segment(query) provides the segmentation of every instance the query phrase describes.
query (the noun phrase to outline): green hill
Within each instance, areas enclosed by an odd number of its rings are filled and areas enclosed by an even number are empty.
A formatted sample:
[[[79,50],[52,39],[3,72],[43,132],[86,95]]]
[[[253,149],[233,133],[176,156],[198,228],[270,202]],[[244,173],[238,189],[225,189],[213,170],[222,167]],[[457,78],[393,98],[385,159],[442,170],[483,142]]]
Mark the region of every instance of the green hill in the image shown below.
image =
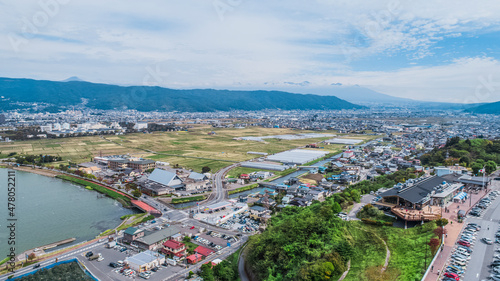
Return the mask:
[[[500,114],[500,102],[492,102],[494,103],[489,103],[480,105],[476,107],[472,107],[472,108],[466,110],[466,111],[479,114]]]
[[[26,79],[0,78],[0,95],[4,97],[0,101],[0,110],[7,110],[27,107],[25,103],[44,103],[50,111],[55,111],[72,106],[81,105],[95,109],[135,109],[141,111],[157,111],[202,112],[239,110],[255,110],[272,109],[295,110],[334,110],[364,108],[333,96],[326,96],[295,94],[278,91],[241,91],[202,89],[180,90],[157,87],[141,86],[133,86],[127,87],[78,81],[60,82]]]

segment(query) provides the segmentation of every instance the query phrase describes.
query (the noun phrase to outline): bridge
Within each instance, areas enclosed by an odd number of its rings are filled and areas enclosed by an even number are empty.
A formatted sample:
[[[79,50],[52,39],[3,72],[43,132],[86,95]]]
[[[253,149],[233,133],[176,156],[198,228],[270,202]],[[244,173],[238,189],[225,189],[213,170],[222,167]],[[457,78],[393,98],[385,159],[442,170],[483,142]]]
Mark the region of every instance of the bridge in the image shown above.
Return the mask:
[[[310,170],[317,169],[320,167],[316,166],[298,166],[297,168],[300,170]]]
[[[277,184],[268,182],[261,182],[260,181],[259,186],[266,188],[276,189],[274,188],[276,188]]]
[[[156,217],[161,217],[162,215],[162,213],[153,207],[149,205],[148,204],[138,200],[131,200],[132,205],[140,209],[145,212],[146,212]]]

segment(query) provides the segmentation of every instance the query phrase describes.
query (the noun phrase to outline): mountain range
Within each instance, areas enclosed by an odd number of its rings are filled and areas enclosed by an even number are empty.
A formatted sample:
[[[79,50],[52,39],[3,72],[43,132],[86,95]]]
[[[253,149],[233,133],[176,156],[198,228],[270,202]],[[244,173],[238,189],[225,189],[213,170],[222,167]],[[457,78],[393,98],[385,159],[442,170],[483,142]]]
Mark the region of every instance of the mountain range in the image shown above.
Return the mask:
[[[465,111],[478,114],[500,114],[500,102],[492,102],[494,103],[489,103],[480,105],[475,107],[470,108]]]
[[[72,106],[83,105],[89,108],[100,109],[135,109],[139,111],[156,111],[203,112],[241,110],[281,109],[286,110],[335,110],[364,108],[364,106],[357,105],[333,96],[321,96],[309,94],[296,94],[280,91],[253,91],[200,89],[182,90],[145,86],[122,86],[85,82],[76,77],[72,77],[61,82],[40,80],[11,78],[0,78],[0,110],[4,110],[26,108],[26,103],[39,103],[55,111]]]

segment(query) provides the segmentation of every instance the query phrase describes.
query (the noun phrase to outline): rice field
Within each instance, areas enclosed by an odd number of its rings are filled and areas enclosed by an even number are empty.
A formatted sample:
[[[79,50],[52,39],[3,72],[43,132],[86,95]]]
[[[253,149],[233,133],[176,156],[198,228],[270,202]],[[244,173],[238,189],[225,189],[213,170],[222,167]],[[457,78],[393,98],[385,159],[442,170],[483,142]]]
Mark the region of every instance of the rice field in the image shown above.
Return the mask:
[[[78,163],[90,161],[93,156],[104,155],[129,154],[134,156],[143,157],[178,165],[198,171],[204,166],[208,166],[214,171],[236,162],[253,159],[260,156],[246,153],[250,151],[265,152],[271,154],[291,149],[329,139],[331,137],[323,137],[307,139],[290,140],[268,139],[263,142],[235,140],[235,138],[246,136],[260,136],[307,133],[318,133],[313,131],[307,131],[277,128],[250,127],[242,129],[228,128],[214,128],[206,126],[194,128],[188,131],[168,132],[156,132],[149,134],[138,133],[123,135],[92,136],[24,141],[19,141],[8,143],[0,143],[0,155],[6,155],[14,151],[20,154],[47,154],[61,156],[64,161],[70,161]],[[322,149],[329,151],[337,151],[343,148],[343,145],[324,145]],[[367,141],[377,136],[356,135],[349,138],[360,138]],[[323,131],[324,134],[335,134],[335,131]],[[215,135],[209,135],[213,131]]]

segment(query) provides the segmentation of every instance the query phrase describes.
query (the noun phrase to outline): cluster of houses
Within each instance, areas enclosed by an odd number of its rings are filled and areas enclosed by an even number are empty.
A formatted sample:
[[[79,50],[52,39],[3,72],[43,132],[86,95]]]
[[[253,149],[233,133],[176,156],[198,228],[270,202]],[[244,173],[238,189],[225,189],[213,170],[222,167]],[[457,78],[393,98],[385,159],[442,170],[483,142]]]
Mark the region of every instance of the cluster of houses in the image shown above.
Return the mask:
[[[137,248],[143,251],[135,255],[126,258],[125,261],[130,267],[138,272],[142,272],[147,271],[162,264],[167,263],[174,265],[179,262],[186,260],[188,264],[194,264],[199,262],[211,255],[215,253],[215,251],[201,245],[195,248],[193,253],[189,254],[185,243],[183,243],[183,237],[197,235],[201,233],[182,233],[178,227],[170,226],[161,230],[153,231],[144,230],[134,227],[130,227],[125,230],[123,235],[122,242]]]
[[[179,171],[172,171],[156,168],[149,176],[145,182],[141,183],[141,190],[149,195],[156,196],[173,193],[180,190],[191,191],[203,191],[211,189],[209,177],[211,175],[207,173],[203,174],[195,172],[186,173]]]

